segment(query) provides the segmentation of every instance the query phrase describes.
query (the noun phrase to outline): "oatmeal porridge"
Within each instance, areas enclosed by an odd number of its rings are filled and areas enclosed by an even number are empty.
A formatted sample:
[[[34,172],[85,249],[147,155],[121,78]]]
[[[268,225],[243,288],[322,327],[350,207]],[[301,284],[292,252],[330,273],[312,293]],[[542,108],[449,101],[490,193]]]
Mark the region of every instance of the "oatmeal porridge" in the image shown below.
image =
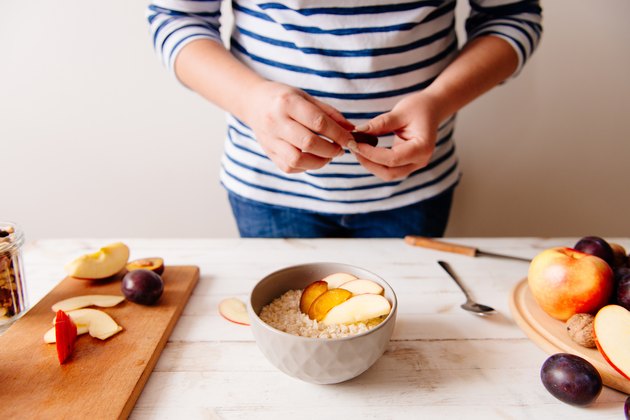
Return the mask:
[[[380,324],[387,316],[383,316],[363,322],[358,322],[350,324],[340,324],[326,325],[322,322],[310,319],[307,314],[300,312],[300,301],[302,290],[290,290],[261,309],[259,317],[266,323],[276,329],[295,335],[314,338],[342,338],[366,332]]]

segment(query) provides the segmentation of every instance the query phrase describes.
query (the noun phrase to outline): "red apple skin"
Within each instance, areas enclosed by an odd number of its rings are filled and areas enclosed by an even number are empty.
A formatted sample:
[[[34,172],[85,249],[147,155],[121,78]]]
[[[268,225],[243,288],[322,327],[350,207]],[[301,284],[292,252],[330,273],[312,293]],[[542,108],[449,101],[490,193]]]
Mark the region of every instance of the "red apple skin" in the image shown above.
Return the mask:
[[[608,357],[604,352],[601,346],[597,340],[595,340],[596,346],[599,352],[608,364],[612,367],[620,374],[625,378],[629,380],[630,380],[630,377],[627,375],[616,366]]]
[[[533,295],[538,304],[547,314],[561,321],[565,321],[576,313],[594,313],[607,304],[612,294],[614,285],[613,272],[609,265],[601,258],[566,247],[549,248],[537,255],[530,264],[528,274],[528,284]]]

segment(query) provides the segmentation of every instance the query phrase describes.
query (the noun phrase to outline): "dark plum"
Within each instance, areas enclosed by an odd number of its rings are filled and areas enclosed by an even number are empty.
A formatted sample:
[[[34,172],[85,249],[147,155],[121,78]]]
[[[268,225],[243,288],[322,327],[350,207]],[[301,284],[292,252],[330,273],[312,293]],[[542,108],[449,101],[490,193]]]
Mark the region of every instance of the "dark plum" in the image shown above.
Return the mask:
[[[606,240],[600,237],[594,236],[587,236],[582,238],[575,244],[574,249],[589,254],[594,255],[601,258],[609,264],[611,268],[614,267],[615,258],[613,250]]]
[[[628,275],[630,275],[630,267],[618,267],[613,270],[614,278],[614,282],[618,282],[624,277]]]
[[[158,301],[162,294],[164,285],[162,278],[158,274],[153,271],[145,269],[138,269],[128,272],[123,278],[121,288],[122,293],[128,300],[139,304],[148,305],[152,305]]]
[[[627,263],[627,259],[626,252],[625,248],[621,245],[613,242],[608,242],[613,252],[614,261],[615,267],[626,267]]]
[[[147,258],[139,259],[131,261],[126,264],[126,269],[129,271],[140,269],[146,269],[155,272],[160,275],[163,274],[164,268],[164,262],[162,258],[156,257]]]
[[[351,132],[351,133],[357,143],[365,143],[375,147],[378,143],[378,137],[371,134],[366,133],[362,132],[355,132],[357,131]]]
[[[624,410],[625,418],[626,420],[630,420],[630,395],[626,400],[624,406]]]
[[[614,302],[630,311],[630,273],[624,275],[616,282],[615,300]]]
[[[598,371],[586,360],[578,356],[566,353],[559,353],[551,356],[544,362],[540,373],[542,382],[546,389],[555,397],[565,403],[578,406],[584,406],[593,402],[599,395],[602,389],[602,380]]]

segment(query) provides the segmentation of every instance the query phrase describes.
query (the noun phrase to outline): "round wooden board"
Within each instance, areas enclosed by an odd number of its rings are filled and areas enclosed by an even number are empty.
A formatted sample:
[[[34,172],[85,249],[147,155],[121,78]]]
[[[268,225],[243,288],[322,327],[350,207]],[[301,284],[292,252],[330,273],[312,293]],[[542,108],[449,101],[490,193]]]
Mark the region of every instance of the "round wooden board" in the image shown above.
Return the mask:
[[[517,324],[526,334],[532,340],[545,351],[551,354],[564,352],[577,355],[589,361],[599,372],[605,385],[630,395],[630,380],[626,379],[607,363],[597,349],[586,348],[572,341],[568,334],[564,323],[549,316],[538,305],[529,289],[526,278],[513,287],[509,302],[511,312]]]

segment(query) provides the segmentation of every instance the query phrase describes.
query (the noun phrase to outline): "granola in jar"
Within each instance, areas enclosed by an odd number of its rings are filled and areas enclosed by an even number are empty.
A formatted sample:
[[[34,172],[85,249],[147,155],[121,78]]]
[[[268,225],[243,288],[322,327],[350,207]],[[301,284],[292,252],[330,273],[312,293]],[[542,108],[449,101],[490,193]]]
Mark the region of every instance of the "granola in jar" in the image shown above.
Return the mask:
[[[7,329],[11,324],[21,316],[28,306],[26,296],[22,259],[21,248],[24,242],[24,237],[21,231],[15,224],[7,222],[0,222],[0,333]]]

